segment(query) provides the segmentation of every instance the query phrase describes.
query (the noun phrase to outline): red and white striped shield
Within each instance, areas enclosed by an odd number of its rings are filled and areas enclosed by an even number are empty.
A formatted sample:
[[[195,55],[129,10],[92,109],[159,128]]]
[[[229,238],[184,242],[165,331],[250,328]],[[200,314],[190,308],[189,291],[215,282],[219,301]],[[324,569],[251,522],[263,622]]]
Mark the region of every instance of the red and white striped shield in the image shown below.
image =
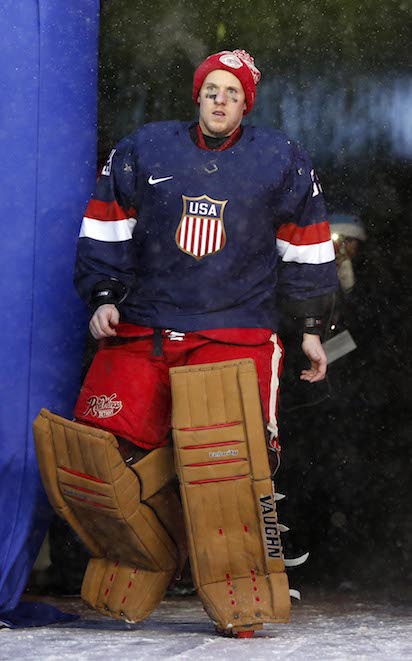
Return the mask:
[[[199,260],[205,256],[219,251],[226,245],[226,234],[223,219],[223,212],[228,200],[222,201],[212,199],[205,195],[198,197],[189,197],[182,194],[183,204],[183,211],[181,219],[175,235],[177,245],[183,251]]]

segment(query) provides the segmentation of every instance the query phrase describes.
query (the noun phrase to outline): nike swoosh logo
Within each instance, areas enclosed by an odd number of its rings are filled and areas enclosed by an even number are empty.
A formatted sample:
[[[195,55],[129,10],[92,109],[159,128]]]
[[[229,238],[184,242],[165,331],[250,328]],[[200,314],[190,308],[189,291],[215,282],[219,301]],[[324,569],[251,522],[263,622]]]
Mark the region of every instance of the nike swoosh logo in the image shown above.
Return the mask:
[[[153,175],[150,175],[148,182],[150,185],[154,185],[162,182],[167,181],[173,178],[173,176],[169,176],[161,178],[154,178]]]

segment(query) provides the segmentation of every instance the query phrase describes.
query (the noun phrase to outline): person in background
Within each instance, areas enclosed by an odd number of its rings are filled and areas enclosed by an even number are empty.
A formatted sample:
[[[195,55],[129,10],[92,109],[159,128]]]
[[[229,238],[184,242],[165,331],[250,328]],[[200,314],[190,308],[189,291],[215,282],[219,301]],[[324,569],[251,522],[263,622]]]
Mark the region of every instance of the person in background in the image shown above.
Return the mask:
[[[358,216],[350,214],[340,213],[334,213],[329,216],[329,221],[331,229],[331,234],[335,250],[336,262],[340,288],[344,295],[351,292],[355,284],[355,275],[352,262],[357,256],[362,243],[365,242],[367,237],[364,225]]]

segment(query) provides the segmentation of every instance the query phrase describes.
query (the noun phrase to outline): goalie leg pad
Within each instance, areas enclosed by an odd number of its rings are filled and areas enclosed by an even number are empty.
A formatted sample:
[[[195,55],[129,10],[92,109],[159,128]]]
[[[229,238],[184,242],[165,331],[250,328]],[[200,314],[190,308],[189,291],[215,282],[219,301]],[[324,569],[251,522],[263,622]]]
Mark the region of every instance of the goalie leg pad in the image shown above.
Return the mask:
[[[206,610],[219,629],[238,631],[261,628],[264,622],[289,622],[290,606],[289,587],[284,565],[272,483],[255,364],[251,359],[218,363],[174,368],[170,370],[173,403],[172,418],[176,468],[179,478],[188,537],[191,565],[195,586]]]
[[[135,566],[117,562],[106,558],[92,558],[89,562],[82,582],[81,597],[91,607],[108,616],[130,622],[139,622],[151,614],[158,606],[163,598],[172,577],[171,572],[154,572],[141,569]]]
[[[155,585],[152,610],[160,603],[168,584],[185,558],[185,543],[178,498],[171,483],[175,476],[171,448],[158,448],[130,467],[126,466],[118,450],[118,444],[113,434],[67,420],[42,409],[33,426],[37,455],[42,479],[51,504],[59,515],[65,518],[86,545],[93,557],[86,572],[82,594],[87,602],[103,612],[136,621],[147,615],[147,600],[142,604],[137,600],[146,593],[141,581],[149,588]],[[123,592],[135,569],[139,579],[134,573],[132,583],[140,589],[129,590],[127,615],[124,608],[117,609],[117,601],[112,596]],[[112,600],[108,606],[104,598],[111,595]],[[107,573],[109,577],[110,591],[107,591]]]

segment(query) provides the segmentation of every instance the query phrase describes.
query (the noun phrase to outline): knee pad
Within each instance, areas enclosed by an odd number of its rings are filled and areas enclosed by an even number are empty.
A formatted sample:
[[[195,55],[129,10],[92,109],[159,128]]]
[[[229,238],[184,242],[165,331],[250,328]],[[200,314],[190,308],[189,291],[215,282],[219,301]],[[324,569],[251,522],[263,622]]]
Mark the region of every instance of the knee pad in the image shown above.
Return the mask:
[[[162,599],[169,583],[185,559],[185,540],[179,499],[173,485],[175,473],[171,448],[158,448],[131,466],[126,466],[118,450],[117,439],[110,433],[67,420],[42,409],[33,425],[37,456],[41,475],[48,497],[57,514],[65,518],[84,543],[92,555],[82,584],[82,596],[90,605],[107,614],[131,621],[138,621],[149,615]]]
[[[172,393],[172,420],[176,469],[179,477],[194,584],[206,611],[221,631],[238,633],[261,628],[264,622],[285,622],[289,621],[290,603],[289,587],[284,563],[267,450],[266,437],[254,360],[246,359],[212,364],[181,367],[170,370]]]

